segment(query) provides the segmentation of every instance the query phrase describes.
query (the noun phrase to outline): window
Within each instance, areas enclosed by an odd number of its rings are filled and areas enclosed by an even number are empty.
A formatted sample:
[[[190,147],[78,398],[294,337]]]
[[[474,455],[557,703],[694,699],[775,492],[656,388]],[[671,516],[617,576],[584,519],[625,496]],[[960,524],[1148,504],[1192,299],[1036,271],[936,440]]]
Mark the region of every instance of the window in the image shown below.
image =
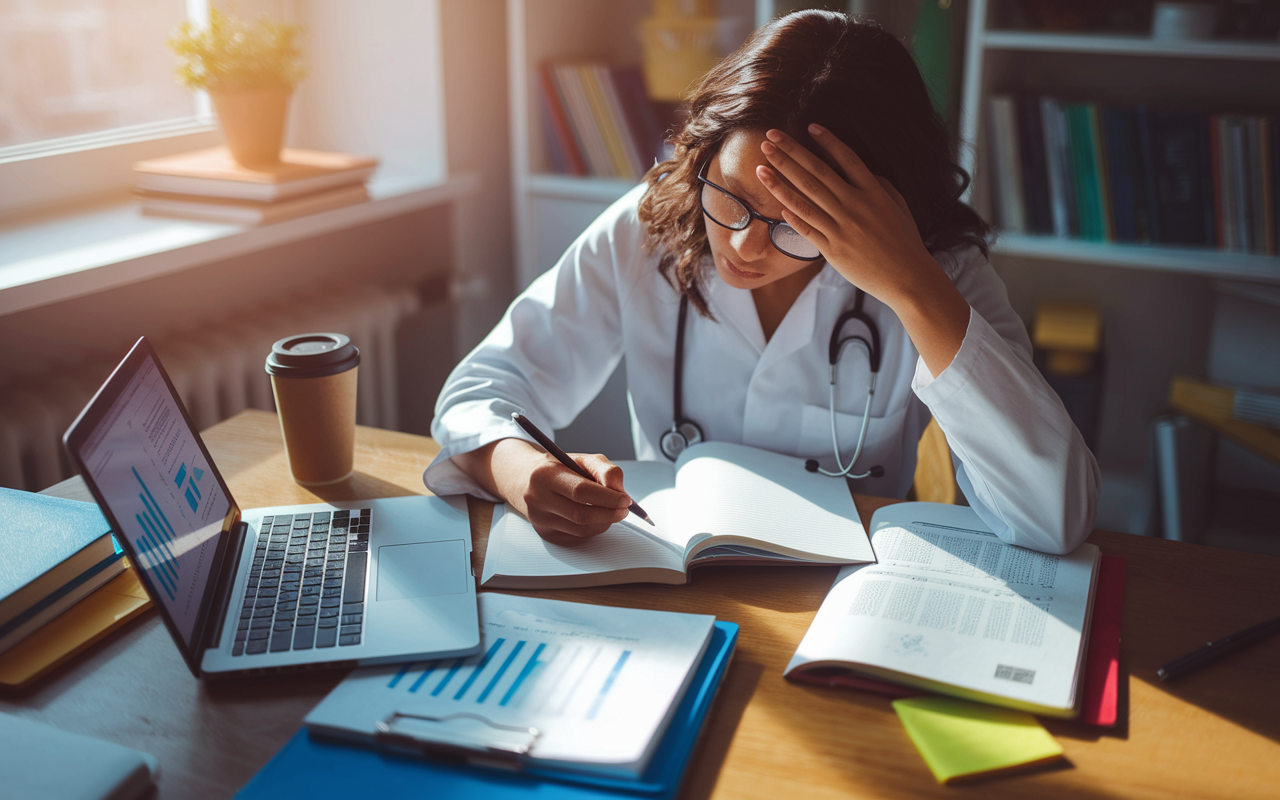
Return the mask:
[[[10,187],[0,195],[0,214],[128,186],[129,165],[138,158],[160,153],[153,149],[121,146],[131,143],[211,132],[215,126],[206,97],[183,88],[174,78],[175,56],[165,47],[168,36],[184,19],[207,19],[206,0],[0,0],[0,183]],[[74,154],[66,164],[56,163]]]
[[[0,6],[0,150],[56,139],[193,117],[199,114],[191,93],[173,79],[173,57],[164,46],[168,34],[189,15],[185,0],[6,0]]]

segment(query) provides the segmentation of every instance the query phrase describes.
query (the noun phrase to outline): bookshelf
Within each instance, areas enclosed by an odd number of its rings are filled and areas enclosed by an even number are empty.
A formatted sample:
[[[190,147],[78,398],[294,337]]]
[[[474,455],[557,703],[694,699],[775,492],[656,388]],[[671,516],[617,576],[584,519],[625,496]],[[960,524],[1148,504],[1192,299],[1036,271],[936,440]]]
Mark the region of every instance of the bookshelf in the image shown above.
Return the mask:
[[[1028,320],[1042,298],[1091,302],[1103,310],[1105,356],[1097,456],[1104,475],[1098,525],[1137,532],[1159,529],[1153,523],[1146,472],[1151,418],[1166,407],[1173,374],[1204,375],[1212,368],[1224,292],[1266,294],[1280,284],[1280,257],[1204,247],[1098,242],[1052,236],[1001,232],[992,255],[993,265],[1007,284],[1014,308]],[[1014,0],[969,0],[960,113],[961,163],[974,178],[968,199],[987,219],[995,219],[995,176],[991,169],[986,127],[989,97],[1022,93],[1119,106],[1139,105],[1249,114],[1274,114],[1280,101],[1280,42],[1225,40],[1171,42],[1154,40],[1142,33],[1063,33],[1029,30]]]
[[[577,61],[629,65],[640,64],[643,56],[637,28],[641,20],[653,15],[653,0],[507,0],[508,63],[513,205],[516,228],[516,290],[520,290],[556,262],[571,242],[607,207],[634,186],[633,182],[611,178],[569,176],[554,173],[548,153],[537,74],[538,64]],[[722,41],[722,49],[736,46],[754,26],[771,18],[776,11],[789,10],[793,4],[777,4],[772,0],[718,0],[718,16],[740,19],[738,41]]]
[[[1217,40],[1175,42],[1128,34],[1096,33],[1047,33],[1011,29],[1008,0],[970,0],[960,123],[961,140],[969,145],[961,150],[961,164],[975,179],[968,198],[987,219],[995,219],[991,174],[986,165],[985,116],[989,96],[1021,91],[1116,104],[1146,104],[1271,112],[1280,97],[1273,88],[1280,85],[1280,42]],[[1280,257],[1221,251],[1211,248],[1086,243],[1068,239],[1008,233],[1000,251],[1011,256],[1072,261],[1280,284]]]

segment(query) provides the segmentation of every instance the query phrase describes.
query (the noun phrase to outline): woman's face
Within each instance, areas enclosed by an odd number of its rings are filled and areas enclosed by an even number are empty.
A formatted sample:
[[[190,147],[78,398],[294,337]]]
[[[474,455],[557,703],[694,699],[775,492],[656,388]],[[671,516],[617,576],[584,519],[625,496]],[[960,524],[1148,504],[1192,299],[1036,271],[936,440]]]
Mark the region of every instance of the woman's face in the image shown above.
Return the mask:
[[[755,218],[743,231],[730,230],[704,216],[704,225],[717,272],[726,283],[739,289],[758,289],[806,270],[812,275],[823,263],[796,259],[781,252],[769,241],[768,224]],[[708,179],[744,200],[760,215],[774,219],[782,219],[782,206],[756,177],[756,166],[769,165],[759,146],[765,140],[763,131],[740,131],[730,135],[710,162],[706,175]]]

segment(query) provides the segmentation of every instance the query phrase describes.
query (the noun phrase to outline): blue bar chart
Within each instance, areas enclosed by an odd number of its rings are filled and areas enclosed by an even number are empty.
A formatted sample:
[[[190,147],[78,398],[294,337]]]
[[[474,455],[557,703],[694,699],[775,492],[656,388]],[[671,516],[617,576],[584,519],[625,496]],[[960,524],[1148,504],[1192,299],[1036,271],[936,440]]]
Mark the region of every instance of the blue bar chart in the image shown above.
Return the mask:
[[[175,600],[178,590],[179,577],[178,562],[172,550],[176,533],[148,486],[136,469],[131,469],[142,491],[137,494],[143,509],[134,515],[142,531],[134,543],[144,562],[143,566],[167,595],[170,601]]]
[[[606,645],[590,644],[566,646],[555,643],[501,637],[493,640],[475,657],[406,663],[387,681],[386,688],[422,697],[439,698],[473,706],[494,706],[513,709],[527,705],[532,697],[538,710],[561,716],[569,715],[591,720],[597,718],[626,667],[632,651]]]

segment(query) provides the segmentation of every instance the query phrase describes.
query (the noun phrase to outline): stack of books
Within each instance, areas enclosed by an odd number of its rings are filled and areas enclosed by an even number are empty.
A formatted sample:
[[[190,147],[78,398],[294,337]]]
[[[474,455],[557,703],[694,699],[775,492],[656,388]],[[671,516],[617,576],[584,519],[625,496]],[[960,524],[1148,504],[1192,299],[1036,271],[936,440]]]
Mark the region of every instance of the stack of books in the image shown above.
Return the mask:
[[[663,131],[656,108],[645,93],[643,78],[638,68],[587,63],[583,64],[542,64],[538,71],[550,157],[557,173],[639,180],[661,155]]]
[[[1166,109],[1061,102],[1054,98],[1020,95],[991,97],[988,117],[993,179],[1001,228],[1011,232],[1055,235],[1096,241],[1202,246],[1276,256],[1280,209],[1280,118]]]
[[[135,194],[141,201],[144,214],[189,218],[243,225],[261,225],[368,201],[365,183],[378,166],[377,158],[299,149],[285,149],[276,165],[248,168],[234,161],[224,146],[140,162],[133,165],[137,180]]]
[[[4,526],[0,528],[0,655],[8,651],[78,602],[123,572],[128,566],[105,518],[95,504],[0,488],[0,518],[4,519]]]

